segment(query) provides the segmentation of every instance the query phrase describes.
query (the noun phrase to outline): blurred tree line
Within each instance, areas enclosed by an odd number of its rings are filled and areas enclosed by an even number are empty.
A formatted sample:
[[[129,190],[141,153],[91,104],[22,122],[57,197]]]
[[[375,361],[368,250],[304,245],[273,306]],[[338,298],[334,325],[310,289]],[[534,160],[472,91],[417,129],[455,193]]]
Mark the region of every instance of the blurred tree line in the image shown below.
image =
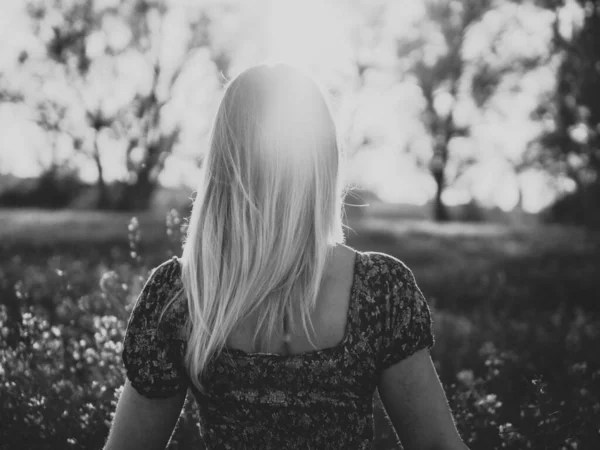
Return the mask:
[[[600,178],[600,95],[600,5],[594,0],[534,0],[530,2],[479,0],[424,0],[425,20],[419,23],[418,31],[397,39],[395,45],[396,70],[400,79],[413,78],[421,91],[425,104],[419,120],[430,139],[430,152],[423,153],[409,142],[406,150],[413,155],[418,166],[432,177],[436,187],[433,215],[439,221],[452,219],[443,200],[444,190],[458,182],[478,162],[478,152],[455,151],[456,143],[472,134],[474,124],[460,119],[461,103],[467,102],[483,114],[497,94],[505,89],[518,93],[520,76],[557,61],[557,82],[554,90],[540,102],[532,117],[545,124],[544,132],[529,143],[526,151],[516,158],[506,158],[516,177],[527,169],[536,168],[554,176],[571,179],[575,188],[556,202],[548,211],[548,217],[554,220],[596,224],[600,223]],[[36,35],[44,45],[44,59],[65,77],[79,100],[85,125],[74,123],[65,104],[50,96],[37,96],[36,121],[48,134],[50,144],[54,149],[68,139],[75,154],[94,162],[96,169],[95,208],[126,209],[147,209],[166,161],[180,142],[183,125],[172,119],[172,103],[180,82],[193,59],[203,50],[214,68],[215,78],[226,79],[229,74],[233,51],[222,47],[217,24],[240,9],[236,2],[206,2],[208,6],[179,8],[176,28],[185,28],[177,45],[169,41],[165,29],[172,25],[173,2],[150,0],[99,1],[95,0],[29,0],[28,11]],[[118,104],[110,103],[104,95],[88,96],[94,77],[92,66],[102,59],[111,72],[122,70],[114,63],[123,57],[133,61],[128,68],[147,72],[147,89],[135,89]],[[525,4],[552,12],[551,41],[545,51],[529,51],[524,41],[521,52],[507,52],[504,44],[517,27],[523,27],[519,7]],[[77,165],[51,156],[52,162],[42,175],[31,197],[45,193],[54,199],[45,205],[66,206],[76,193]],[[126,178],[117,183],[106,183],[103,154],[110,148],[100,143],[107,135],[125,145]],[[503,8],[508,12],[485,52],[467,52],[469,35],[475,27],[486,26],[486,16]],[[363,26],[376,32],[389,2],[358,3],[371,12]],[[0,102],[22,102],[29,94],[11,88],[0,75]],[[43,79],[46,73],[39,68],[39,57],[35,62],[25,50],[19,57],[19,64]],[[570,23],[569,32],[565,32],[563,10],[576,4],[582,9],[580,20]],[[377,61],[356,59],[356,75],[363,80],[365,72],[378,66]],[[108,24],[125,30],[126,39],[106,39]],[[4,192],[2,203],[26,204],[18,192]],[[357,147],[369,145],[369,136],[356,141]],[[201,156],[191,162],[201,165]]]

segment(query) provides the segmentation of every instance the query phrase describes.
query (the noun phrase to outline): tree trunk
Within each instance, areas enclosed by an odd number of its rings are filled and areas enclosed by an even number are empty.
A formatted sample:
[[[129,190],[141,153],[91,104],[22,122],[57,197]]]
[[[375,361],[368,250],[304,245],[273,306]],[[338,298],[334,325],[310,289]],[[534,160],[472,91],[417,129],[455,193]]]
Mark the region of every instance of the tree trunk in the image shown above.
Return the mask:
[[[121,210],[147,210],[150,205],[152,196],[157,186],[157,182],[151,179],[150,171],[146,166],[137,173],[137,178],[133,183],[125,185],[117,203],[117,208]]]
[[[438,138],[435,147],[433,156],[430,162],[430,171],[436,184],[436,193],[434,199],[434,221],[441,222],[451,220],[446,206],[443,201],[442,195],[446,186],[446,175],[445,171],[448,159],[448,145],[449,139],[446,135],[443,140]]]
[[[515,171],[515,181],[517,189],[517,202],[513,209],[521,213],[522,212],[524,211],[523,205],[524,197],[523,188],[519,175],[520,175],[519,171]]]
[[[446,206],[443,202],[442,196],[445,186],[445,179],[444,172],[443,168],[440,170],[433,170],[433,176],[436,183],[436,194],[434,200],[434,220],[438,222],[444,222],[450,219],[448,211]]]
[[[98,136],[99,132],[102,127],[97,119],[98,115],[94,121],[94,127],[95,133],[93,143],[93,154],[92,154],[97,170],[97,176],[96,187],[98,195],[96,202],[96,209],[109,209],[111,205],[106,184],[104,178],[104,174],[98,142]]]
[[[98,191],[97,205],[96,205],[98,209],[107,209],[110,207],[110,203],[106,184],[104,179],[103,172],[103,168],[100,160],[100,156],[97,147],[95,150],[94,159],[97,167],[98,175],[96,186]]]
[[[167,156],[171,154],[175,143],[179,135],[179,129],[176,130],[166,135],[162,135],[147,147],[143,163],[138,165],[128,164],[131,173],[135,173],[135,179],[131,184],[127,184],[119,197],[117,204],[117,209],[128,210],[145,210],[149,208],[151,202],[151,198],[158,184],[158,176],[164,167],[164,162]],[[130,150],[134,148],[140,142],[136,139],[130,142]]]
[[[103,177],[103,174],[101,166],[98,166],[99,172],[97,183],[98,194],[97,207],[99,209],[109,209],[111,205],[110,204],[107,187]]]

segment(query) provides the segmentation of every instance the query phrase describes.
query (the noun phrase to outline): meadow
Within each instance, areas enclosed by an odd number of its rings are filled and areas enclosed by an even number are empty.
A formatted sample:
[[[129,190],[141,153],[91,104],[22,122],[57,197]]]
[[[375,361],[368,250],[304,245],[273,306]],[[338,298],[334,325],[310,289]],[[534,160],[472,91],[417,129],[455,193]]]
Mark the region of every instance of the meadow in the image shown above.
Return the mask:
[[[425,220],[407,219],[367,209],[364,214],[348,217],[347,244],[361,251],[381,251],[397,257],[410,266],[432,309],[437,342],[431,352],[463,438],[471,449],[600,449],[600,233],[551,225],[522,226],[459,223],[437,224]],[[180,250],[182,219],[177,213],[145,213],[134,218],[129,214],[74,211],[0,210],[0,449],[102,448],[124,377],[120,352],[128,315],[151,269]],[[170,444],[169,449],[202,448],[194,404],[188,398]],[[376,449],[399,448],[376,395]]]

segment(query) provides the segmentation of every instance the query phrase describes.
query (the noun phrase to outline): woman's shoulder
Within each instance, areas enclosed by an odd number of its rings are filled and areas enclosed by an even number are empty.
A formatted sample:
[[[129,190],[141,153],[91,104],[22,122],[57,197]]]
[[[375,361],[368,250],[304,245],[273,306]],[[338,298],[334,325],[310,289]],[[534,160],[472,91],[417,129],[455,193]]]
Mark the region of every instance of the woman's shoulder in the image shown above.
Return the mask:
[[[362,265],[361,282],[363,288],[366,292],[369,304],[381,312],[381,308],[388,310],[393,309],[393,305],[398,302],[405,303],[404,300],[414,298],[415,293],[422,295],[412,271],[407,264],[400,259],[387,253],[374,251],[366,251],[361,253],[363,261]]]
[[[413,276],[410,268],[400,259],[387,253],[375,251],[360,252],[363,258],[364,270],[364,276],[367,280],[377,284],[386,283],[400,279],[409,278]]]
[[[365,324],[368,333],[376,337],[375,344],[378,354],[378,368],[383,369],[405,358],[420,349],[433,347],[434,341],[431,314],[428,304],[414,277],[412,270],[400,259],[386,253],[376,252],[365,252],[366,263],[365,278],[364,282],[368,292],[366,305]]]
[[[181,277],[180,263],[177,257],[173,257],[168,260],[164,261],[152,269],[137,299],[132,312],[131,318],[138,317],[143,317],[147,325],[152,325],[158,328],[159,324],[168,326],[176,326],[185,321],[185,314],[187,310]]]
[[[156,266],[150,273],[137,299],[129,317],[123,343],[122,359],[127,372],[127,376],[136,390],[143,395],[150,398],[168,397],[187,388],[184,368],[182,364],[186,341],[186,301],[182,302],[178,293],[178,286],[180,286],[178,260],[173,258]]]
[[[173,257],[160,263],[151,270],[147,283],[165,289],[181,286],[181,271],[180,260],[175,255]]]

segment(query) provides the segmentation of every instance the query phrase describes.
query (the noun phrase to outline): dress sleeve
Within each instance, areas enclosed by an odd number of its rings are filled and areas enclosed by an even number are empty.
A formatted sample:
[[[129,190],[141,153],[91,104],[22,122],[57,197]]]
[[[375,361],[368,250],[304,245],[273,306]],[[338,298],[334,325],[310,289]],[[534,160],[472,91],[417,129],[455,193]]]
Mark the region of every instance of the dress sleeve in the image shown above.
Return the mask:
[[[164,398],[186,390],[188,386],[188,379],[183,363],[185,343],[181,338],[181,321],[174,320],[172,314],[165,313],[159,324],[159,319],[165,307],[175,292],[174,285],[177,273],[177,261],[171,260],[154,269],[139,295],[129,318],[123,344],[122,358],[126,371],[127,377],[137,392],[148,398]]]
[[[381,370],[385,369],[423,349],[430,349],[435,343],[430,309],[422,292],[418,286],[412,272],[406,265],[396,258],[390,257],[387,272],[388,280],[387,287],[381,313],[383,320],[379,364]]]

